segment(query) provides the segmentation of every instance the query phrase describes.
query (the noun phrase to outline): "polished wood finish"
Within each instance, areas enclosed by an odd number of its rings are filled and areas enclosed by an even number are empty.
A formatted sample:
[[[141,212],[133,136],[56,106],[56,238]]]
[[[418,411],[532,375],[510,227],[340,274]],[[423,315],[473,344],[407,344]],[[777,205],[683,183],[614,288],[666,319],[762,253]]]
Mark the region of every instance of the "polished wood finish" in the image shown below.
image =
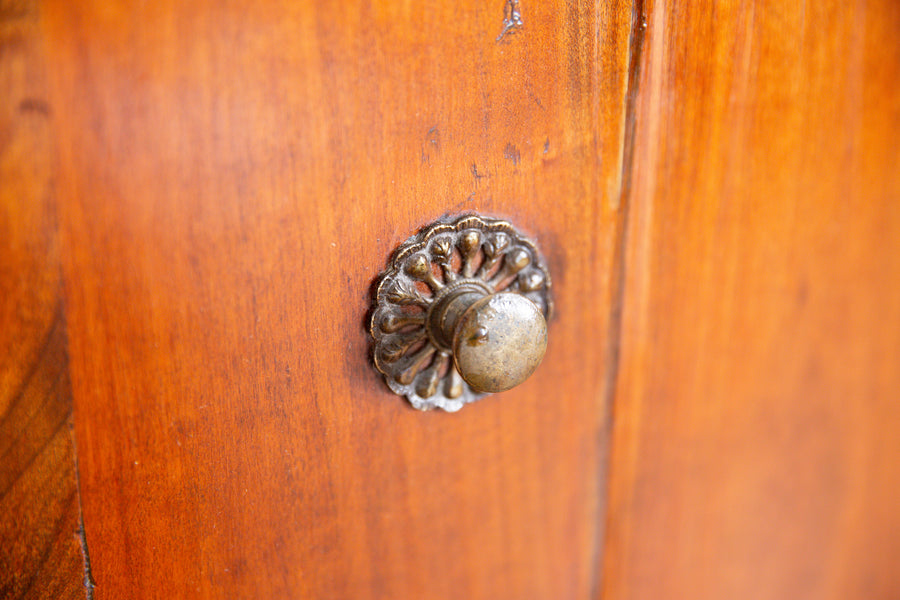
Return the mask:
[[[82,555],[79,540],[79,513],[73,443],[70,431],[72,400],[67,370],[66,346],[52,177],[51,133],[36,2],[0,2],[0,598],[56,599],[85,598]]]
[[[594,591],[604,512],[606,372],[612,263],[618,237],[631,3],[522,2],[522,26],[497,39],[504,28],[504,3],[336,2],[129,2],[48,0],[42,14],[54,62],[52,104],[66,113],[57,120],[60,211],[73,389],[84,513],[98,598],[584,598]],[[544,365],[521,387],[449,414],[416,412],[387,389],[370,364],[365,326],[372,282],[397,244],[442,214],[471,211],[509,218],[546,248],[558,308]]]
[[[895,2],[535,2],[459,3],[225,2],[0,1],[0,91],[0,158],[0,583],[3,598],[73,598],[86,596],[71,423],[73,403],[86,528],[99,598],[900,598],[900,483],[900,41],[900,6]],[[544,363],[523,386],[450,414],[415,412],[386,388],[369,363],[365,326],[372,282],[397,243],[443,214],[474,211],[507,218],[537,239],[549,262],[557,310]]]
[[[633,178],[628,221],[620,366],[615,404],[604,597],[619,600],[643,598],[900,598],[900,435],[900,42],[900,4],[892,0],[863,2],[654,3],[649,8],[637,107]]]

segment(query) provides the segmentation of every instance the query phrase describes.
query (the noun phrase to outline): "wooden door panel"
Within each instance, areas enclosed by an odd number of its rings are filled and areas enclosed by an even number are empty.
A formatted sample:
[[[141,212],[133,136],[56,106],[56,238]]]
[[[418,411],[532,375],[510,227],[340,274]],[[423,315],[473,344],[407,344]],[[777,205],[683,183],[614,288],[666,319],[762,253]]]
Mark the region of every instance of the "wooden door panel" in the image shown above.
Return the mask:
[[[900,7],[890,0],[844,3],[487,2],[128,2],[0,3],[0,78],[13,93],[0,99],[0,379],[0,508],[15,517],[0,524],[0,596],[77,597],[83,584],[74,446],[67,429],[73,404],[86,537],[98,598],[190,597],[331,598],[892,598],[900,596],[897,577],[900,386]],[[545,363],[525,385],[450,413],[418,413],[388,390],[370,364],[366,321],[372,282],[397,244],[437,217],[470,212],[506,217],[536,238],[549,263],[557,309]]]
[[[82,497],[97,598],[186,597],[331,598],[583,598],[594,588],[604,511],[606,387],[612,264],[618,237],[631,4],[531,3],[520,7],[524,26],[499,37],[514,3],[158,2],[146,4],[48,1],[42,14],[54,62],[52,103],[65,112],[56,122],[63,257]],[[455,414],[416,412],[388,390],[369,364],[365,319],[371,284],[397,243],[442,214],[469,212],[508,217],[538,239],[551,267],[558,316],[550,323],[550,349],[538,373],[522,387],[476,403]]]
[[[900,598],[896,565],[900,550],[900,437],[900,206],[900,44],[900,4],[878,0],[870,2],[651,3],[642,59],[627,240],[620,369],[616,393],[604,589],[606,598]]]

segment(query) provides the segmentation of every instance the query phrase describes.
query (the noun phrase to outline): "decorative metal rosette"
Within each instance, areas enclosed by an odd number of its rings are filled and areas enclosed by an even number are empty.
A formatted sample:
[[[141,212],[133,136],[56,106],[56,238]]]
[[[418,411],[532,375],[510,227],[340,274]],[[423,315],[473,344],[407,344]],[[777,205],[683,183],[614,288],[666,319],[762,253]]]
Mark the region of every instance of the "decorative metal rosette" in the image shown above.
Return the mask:
[[[549,275],[534,244],[506,221],[469,215],[452,220],[435,223],[401,245],[394,254],[377,288],[370,328],[374,341],[374,363],[392,391],[407,398],[414,408],[424,410],[439,408],[451,412],[486,395],[475,391],[465,382],[455,366],[449,344],[428,325],[432,310],[445,296],[464,287],[487,294],[513,291],[528,298],[540,309],[548,321],[552,310]]]

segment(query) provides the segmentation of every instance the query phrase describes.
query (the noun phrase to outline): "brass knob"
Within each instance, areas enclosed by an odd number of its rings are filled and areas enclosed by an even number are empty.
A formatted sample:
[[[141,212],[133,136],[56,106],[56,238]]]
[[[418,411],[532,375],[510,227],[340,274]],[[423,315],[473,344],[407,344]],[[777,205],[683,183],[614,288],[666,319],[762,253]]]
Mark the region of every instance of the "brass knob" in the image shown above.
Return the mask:
[[[532,301],[516,293],[502,293],[490,295],[467,293],[460,297],[461,311],[451,323],[442,323],[444,329],[451,332],[454,364],[464,380],[476,391],[490,393],[505,391],[521,383],[530,376],[540,363],[545,353],[547,342],[546,322],[540,310]]]
[[[375,341],[374,362],[393,392],[406,396],[415,408],[454,411],[488,393],[506,391],[527,379],[540,364],[547,346],[547,320],[552,306],[549,293],[550,278],[534,244],[504,221],[469,215],[452,221],[435,223],[399,247],[378,286],[370,330]]]

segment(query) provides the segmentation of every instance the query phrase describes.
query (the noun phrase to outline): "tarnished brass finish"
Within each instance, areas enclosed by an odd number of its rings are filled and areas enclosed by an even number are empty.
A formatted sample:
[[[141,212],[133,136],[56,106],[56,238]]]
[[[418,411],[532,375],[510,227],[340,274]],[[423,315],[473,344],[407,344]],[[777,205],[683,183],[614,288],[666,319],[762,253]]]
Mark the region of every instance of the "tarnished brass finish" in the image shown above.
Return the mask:
[[[397,249],[377,288],[370,328],[374,341],[374,363],[394,392],[407,397],[413,407],[423,410],[438,408],[452,412],[488,393],[508,390],[525,380],[539,366],[547,346],[547,320],[551,312],[550,279],[535,245],[506,221],[477,216],[466,216],[430,225]]]
[[[484,297],[474,302],[457,322],[453,346],[455,364],[466,382],[474,389],[484,392],[499,392],[507,390],[521,383],[530,376],[540,363],[545,353],[547,342],[547,327],[543,314],[533,302],[518,294],[505,292]]]

